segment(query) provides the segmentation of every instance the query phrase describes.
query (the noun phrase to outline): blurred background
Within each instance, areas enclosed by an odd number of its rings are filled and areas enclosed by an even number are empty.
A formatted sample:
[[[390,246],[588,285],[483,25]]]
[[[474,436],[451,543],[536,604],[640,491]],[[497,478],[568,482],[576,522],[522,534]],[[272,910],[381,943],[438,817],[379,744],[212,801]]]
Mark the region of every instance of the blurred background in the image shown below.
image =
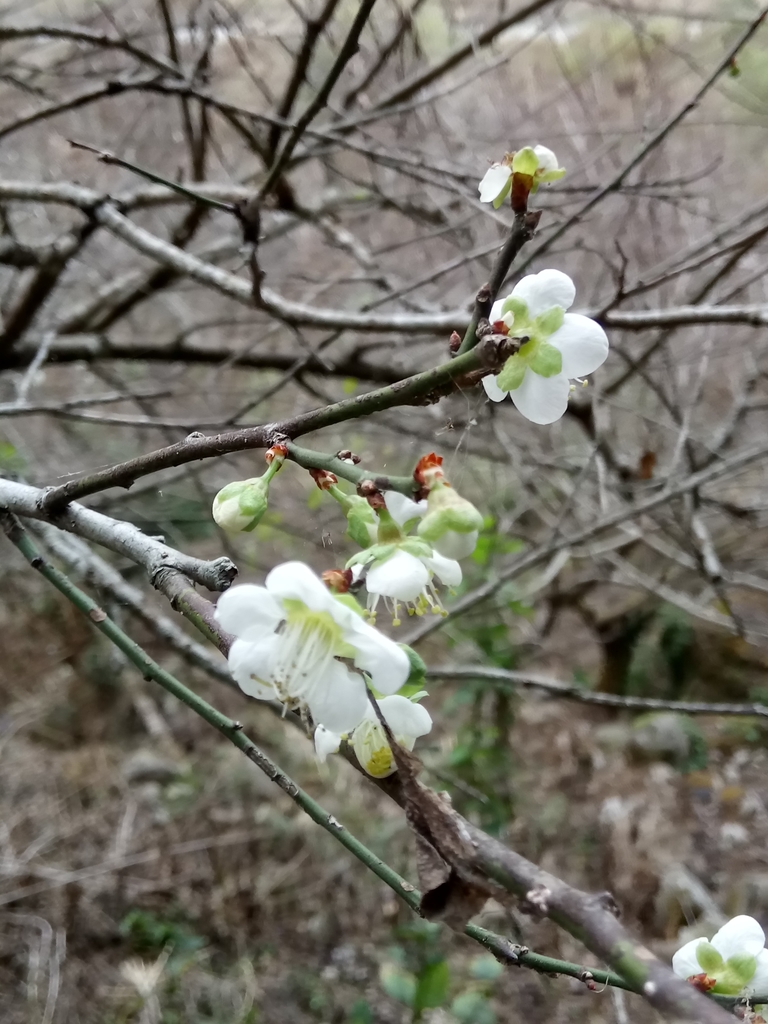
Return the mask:
[[[489,404],[481,387],[319,432],[306,443],[328,453],[349,448],[376,469],[407,475],[424,452],[440,452],[452,483],[482,510],[487,524],[446,620],[406,622],[395,636],[414,645],[431,669],[464,670],[460,678],[430,677],[426,701],[436,728],[419,746],[426,784],[449,793],[459,811],[573,885],[614,893],[625,923],[662,956],[744,911],[768,925],[768,725],[765,715],[684,714],[623,699],[768,704],[767,462],[768,31],[763,27],[710,86],[696,95],[760,9],[753,0],[622,0],[459,3],[452,0],[378,0],[353,58],[287,164],[262,219],[259,259],[269,290],[315,309],[402,314],[468,310],[511,221],[511,210],[480,205],[476,185],[491,162],[528,143],[550,146],[569,174],[533,201],[543,212],[539,233],[518,258],[513,274],[555,266],[573,276],[577,307],[602,320],[612,342],[609,359],[553,427],[530,425],[509,403]],[[139,674],[4,542],[0,552],[0,1014],[6,1023],[186,1024],[607,1021],[650,1020],[653,1013],[634,997],[502,967],[467,940],[418,920],[234,749]],[[447,359],[449,331],[323,329],[292,324],[191,277],[87,219],[65,182],[114,199],[133,223],[248,282],[247,254],[232,216],[191,202],[69,144],[79,140],[230,202],[258,188],[293,124],[325,80],[359,6],[349,0],[107,0],[101,3],[0,0],[0,474],[44,487],[180,440],[190,433],[274,421],[398,379]],[[415,880],[412,839],[400,810],[338,760],[316,766],[311,741],[228,686],[225,660],[211,647],[208,668],[165,639],[163,619],[194,635],[129,561],[40,526],[36,538],[154,658],[244,726],[275,760],[398,871]],[[321,572],[354,553],[337,508],[296,465],[287,465],[272,486],[269,511],[254,533],[225,537],[210,518],[211,498],[225,483],[262,473],[262,452],[249,452],[166,471],[84,502],[202,558],[230,554],[250,582],[284,559],[302,559]],[[594,964],[577,942],[554,927],[490,903],[479,922],[548,955]],[[601,201],[580,212],[595,191],[615,181],[663,123],[687,113]]]

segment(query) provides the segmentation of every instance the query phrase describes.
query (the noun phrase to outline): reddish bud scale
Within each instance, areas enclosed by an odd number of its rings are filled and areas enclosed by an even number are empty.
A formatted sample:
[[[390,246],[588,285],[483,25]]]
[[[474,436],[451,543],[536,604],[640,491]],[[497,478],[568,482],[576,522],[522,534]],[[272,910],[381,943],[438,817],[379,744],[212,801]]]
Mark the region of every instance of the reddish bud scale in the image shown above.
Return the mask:
[[[689,984],[698,990],[704,993],[710,992],[714,988],[717,983],[716,979],[709,976],[705,973],[702,973],[690,976],[687,980]]]
[[[423,487],[429,488],[437,479],[444,479],[444,474],[442,468],[442,457],[433,452],[424,456],[419,459],[414,470],[413,476],[416,483]]]
[[[462,339],[458,332],[454,331],[450,334],[449,343],[449,349],[451,353],[457,352],[461,344]]]
[[[283,444],[275,444],[265,452],[265,460],[269,466],[275,458],[279,457],[283,459],[288,455],[288,448]]]
[[[497,320],[492,323],[494,333],[509,336],[509,329],[503,320]]]
[[[351,569],[333,569],[324,571],[321,575],[322,580],[331,591],[342,594],[348,592],[353,580],[353,575]]]
[[[337,483],[338,479],[335,474],[323,469],[309,469],[310,474],[320,490],[326,490],[331,486]]]

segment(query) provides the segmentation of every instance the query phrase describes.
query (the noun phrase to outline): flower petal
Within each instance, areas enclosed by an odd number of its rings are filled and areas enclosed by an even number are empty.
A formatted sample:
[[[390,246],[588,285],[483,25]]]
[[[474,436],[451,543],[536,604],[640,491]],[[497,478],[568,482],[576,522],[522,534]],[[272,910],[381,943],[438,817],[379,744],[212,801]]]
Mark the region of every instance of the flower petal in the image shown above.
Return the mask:
[[[504,189],[512,173],[510,168],[501,164],[493,164],[486,172],[478,187],[480,201],[484,203],[493,202]]]
[[[556,306],[567,309],[572,305],[575,297],[575,286],[569,276],[559,270],[547,269],[536,274],[524,277],[514,287],[510,296],[525,302],[532,319]]]
[[[422,517],[427,512],[427,504],[425,500],[416,502],[397,491],[385,491],[383,495],[387,509],[397,524],[402,527],[408,522]]]
[[[331,732],[342,734],[352,731],[365,716],[368,700],[365,682],[359,674],[351,671],[341,662],[333,660],[321,677],[316,680],[307,702],[315,723],[323,726]]]
[[[489,375],[482,378],[482,385],[488,397],[495,402],[499,402],[506,398],[508,393],[504,391],[498,386],[496,376]]]
[[[542,145],[537,145],[533,148],[539,162],[539,169],[545,171],[554,171],[559,169],[557,158],[552,150]]]
[[[438,557],[442,556],[445,560],[458,562],[458,560],[469,556],[474,552],[477,543],[478,531],[473,531],[466,533],[449,530],[434,542],[434,549]],[[439,578],[448,586],[458,585],[438,573]],[[461,581],[461,571],[459,566],[459,573],[458,583]]]
[[[378,703],[384,717],[395,736],[411,737],[415,738],[425,735],[431,731],[432,725],[432,720],[427,710],[422,705],[413,702],[401,695],[393,695],[380,699]],[[375,715],[373,708],[369,707],[371,716]]]
[[[700,943],[707,941],[701,937],[688,942],[680,949],[675,952],[672,959],[672,968],[674,973],[681,978],[686,979],[692,976],[702,973],[702,968],[696,956],[696,951]]]
[[[318,725],[315,731],[314,737],[314,741],[317,758],[321,763],[325,762],[329,754],[335,753],[339,751],[341,740],[341,735],[331,731],[322,725]]]
[[[355,617],[355,621],[350,623],[351,628],[345,631],[345,640],[355,649],[354,664],[370,675],[373,687],[381,694],[394,694],[404,685],[410,673],[410,663],[404,651],[393,641],[361,619]]]
[[[566,410],[570,386],[567,378],[563,373],[546,379],[530,371],[526,372],[522,384],[509,394],[519,412],[530,421],[540,425],[550,424],[560,419]]]
[[[279,600],[287,599],[300,601],[313,611],[331,611],[331,606],[335,604],[329,591],[315,573],[304,563],[294,561],[281,564],[272,569],[266,578],[265,584],[271,595]]]
[[[562,326],[547,339],[548,343],[559,350],[562,355],[562,373],[568,378],[580,377],[595,371],[607,358],[609,347],[608,339],[602,327],[593,320],[580,314],[566,314]]]
[[[254,643],[240,638],[233,643],[228,656],[229,669],[234,679],[246,694],[257,699],[276,699],[276,693],[269,681],[271,679],[275,652],[280,641],[279,636],[273,634]]]
[[[765,934],[758,922],[752,917],[745,915],[740,915],[729,920],[713,937],[711,943],[726,961],[734,955],[747,954],[756,957],[763,949],[765,945]]]
[[[762,996],[768,993],[768,949],[764,949],[757,954],[756,959],[757,964],[755,973],[749,984],[749,988],[752,993]]]
[[[220,596],[216,606],[215,615],[217,621],[225,631],[243,639],[254,640],[275,630],[284,616],[282,610],[271,594],[263,587],[249,584],[235,585]]]
[[[398,549],[392,556],[384,561],[374,565],[369,569],[366,579],[366,587],[369,593],[397,599],[403,601],[414,601],[425,588],[429,580],[429,572],[426,566],[415,556]]]
[[[462,572],[458,561],[453,558],[446,557],[435,549],[431,558],[424,559],[425,564],[437,577],[440,582],[449,587],[458,586],[462,580]],[[471,538],[473,534],[456,534],[456,537]],[[474,532],[474,539],[476,544],[477,533]],[[453,534],[454,530],[445,532]]]
[[[502,318],[503,306],[506,296],[505,298],[496,300],[492,306],[489,318],[490,323],[492,324]]]

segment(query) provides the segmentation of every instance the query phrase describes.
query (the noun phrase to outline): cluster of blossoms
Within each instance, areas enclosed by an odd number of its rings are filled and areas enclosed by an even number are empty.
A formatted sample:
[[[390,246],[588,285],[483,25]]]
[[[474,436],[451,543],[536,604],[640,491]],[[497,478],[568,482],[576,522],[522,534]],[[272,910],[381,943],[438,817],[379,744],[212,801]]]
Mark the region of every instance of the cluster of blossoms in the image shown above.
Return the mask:
[[[733,996],[764,995],[768,992],[768,951],[765,947],[765,934],[758,922],[750,916],[740,915],[730,920],[709,940],[702,938],[691,940],[675,953],[672,960],[672,967],[675,974],[687,980],[701,991]]]
[[[381,718],[402,747],[412,749],[416,739],[430,732],[432,723],[413,682],[417,657],[374,628],[380,604],[387,608],[396,627],[402,615],[446,614],[438,587],[456,588],[463,580],[459,560],[473,554],[484,519],[478,510],[450,486],[439,457],[433,453],[418,461],[410,494],[378,488],[373,480],[362,481],[356,494],[347,494],[329,470],[309,470],[318,485],[339,503],[347,519],[347,535],[363,549],[343,567],[318,576],[304,564],[292,561],[272,569],[263,586],[237,585],[220,598],[216,613],[220,626],[235,637],[229,653],[230,671],[242,689],[253,698],[275,700],[313,720],[317,755],[322,761],[348,738],[366,772],[381,778],[397,768]],[[601,327],[589,318],[567,312],[576,296],[572,280],[558,270],[547,270],[523,278],[506,298],[495,301],[490,317],[494,333],[516,338],[520,346],[496,375],[482,379],[488,397],[497,402],[509,394],[519,412],[539,425],[553,422],[565,413],[572,380],[594,371],[606,358],[609,344]],[[538,145],[510,154],[489,169],[480,185],[480,199],[498,208],[509,194],[514,211],[525,211],[529,195],[565,174],[551,150]],[[263,476],[230,483],[215,496],[212,516],[221,527],[234,532],[253,531],[265,514],[270,483],[288,456],[287,446],[278,443],[266,453],[267,469]],[[367,591],[366,609],[361,608],[352,592],[364,584]],[[348,452],[339,452],[341,461],[359,461]],[[369,689],[378,703],[378,713],[369,700]]]
[[[463,578],[458,560],[473,553],[484,520],[478,510],[451,487],[442,468],[442,458],[432,453],[419,460],[413,475],[419,501],[392,490],[372,495],[368,500],[371,519],[368,533],[373,541],[346,563],[354,582],[364,578],[368,596],[367,609],[373,622],[381,599],[391,612],[394,625],[399,625],[401,607],[409,614],[421,615],[429,610],[437,614],[445,614],[434,580],[450,587],[458,586]]]

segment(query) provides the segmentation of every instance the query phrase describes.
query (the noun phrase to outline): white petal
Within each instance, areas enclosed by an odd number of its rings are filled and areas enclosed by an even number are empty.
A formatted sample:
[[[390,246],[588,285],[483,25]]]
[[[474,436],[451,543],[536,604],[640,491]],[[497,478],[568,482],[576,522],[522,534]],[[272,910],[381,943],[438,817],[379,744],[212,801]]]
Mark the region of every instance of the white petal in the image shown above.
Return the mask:
[[[534,152],[538,158],[539,162],[539,168],[544,171],[551,171],[559,169],[558,161],[553,151],[546,147],[541,145],[534,146]]]
[[[703,970],[696,957],[696,950],[700,943],[707,941],[703,938],[698,938],[688,942],[672,956],[672,968],[674,973],[681,978],[686,979],[694,975],[700,974]]]
[[[758,953],[756,958],[757,964],[755,974],[749,984],[749,988],[752,993],[763,997],[768,991],[768,950],[764,949]]]
[[[450,530],[444,533],[433,545],[437,554],[449,560],[458,560],[469,556],[474,552],[477,542],[478,532],[461,533]],[[456,585],[443,578],[443,582],[450,586]]]
[[[492,324],[496,321],[501,319],[503,306],[505,299],[497,299],[493,305],[489,317],[490,324]]]
[[[236,640],[230,649],[228,660],[230,672],[242,690],[248,695],[257,699],[275,699],[276,695],[274,688],[267,682],[271,679],[275,651],[281,639],[274,634],[257,642],[252,642],[241,639]]]
[[[425,564],[437,577],[440,582],[449,587],[459,586],[462,579],[462,573],[460,565],[455,559],[444,556],[435,549],[431,558],[424,559]],[[454,535],[458,537],[465,537],[470,538],[472,534]],[[475,533],[475,543],[477,538],[477,533]],[[448,532],[453,534],[453,530]]]
[[[269,592],[263,587],[247,584],[232,587],[221,595],[216,606],[215,615],[217,621],[225,631],[243,639],[256,639],[267,633],[273,632],[284,617],[282,610]]]
[[[314,723],[323,725],[332,732],[341,734],[352,731],[365,715],[368,703],[367,690],[362,676],[349,670],[346,665],[333,659],[321,679],[317,680],[308,699],[308,703]]]
[[[399,526],[403,526],[411,520],[423,517],[427,510],[427,501],[416,502],[399,492],[393,491],[385,491],[383,495],[387,509],[392,517]]]
[[[415,738],[425,735],[431,731],[432,725],[432,720],[427,710],[422,705],[413,702],[401,695],[392,695],[379,700],[379,706],[390,728],[395,736],[411,737]],[[371,707],[369,712],[374,713]]]
[[[403,601],[414,601],[426,586],[429,580],[429,572],[425,565],[416,557],[402,550],[397,550],[391,557],[369,569],[366,579],[366,587],[369,593],[394,598]]]
[[[512,172],[510,168],[501,164],[493,164],[486,172],[478,187],[480,201],[485,203],[492,202],[499,196],[506,184]]]
[[[765,935],[759,923],[752,917],[745,915],[740,915],[729,920],[713,937],[711,943],[725,960],[737,954],[747,954],[756,957],[765,946]]]
[[[370,675],[373,687],[381,694],[394,694],[404,685],[410,673],[410,663],[405,653],[396,643],[362,620],[356,617],[351,629],[345,633],[345,640],[356,649],[354,660],[355,665]]]
[[[322,725],[318,725],[315,731],[314,739],[316,754],[318,759],[321,763],[325,762],[329,754],[335,753],[339,751],[341,740],[341,735],[331,731]]]
[[[482,378],[482,385],[487,395],[492,401],[497,402],[504,400],[507,396],[508,392],[503,391],[498,385],[496,376],[489,375]]]
[[[265,583],[270,593],[279,600],[287,599],[298,600],[314,611],[331,611],[330,606],[336,603],[328,590],[316,574],[305,564],[298,562],[287,562],[273,568],[267,576]]]
[[[527,369],[521,385],[509,394],[519,412],[532,422],[541,425],[549,424],[559,420],[566,411],[570,385],[567,377],[561,373],[549,378],[545,378]]]
[[[568,378],[580,377],[594,372],[607,358],[609,350],[608,339],[602,327],[593,320],[581,314],[565,314],[563,325],[548,338],[547,342],[555,347],[561,352],[563,360],[561,373]]]
[[[531,319],[550,310],[557,305],[566,310],[572,305],[575,297],[575,287],[572,280],[560,270],[548,269],[535,274],[526,276],[516,284],[510,296],[526,302]]]

